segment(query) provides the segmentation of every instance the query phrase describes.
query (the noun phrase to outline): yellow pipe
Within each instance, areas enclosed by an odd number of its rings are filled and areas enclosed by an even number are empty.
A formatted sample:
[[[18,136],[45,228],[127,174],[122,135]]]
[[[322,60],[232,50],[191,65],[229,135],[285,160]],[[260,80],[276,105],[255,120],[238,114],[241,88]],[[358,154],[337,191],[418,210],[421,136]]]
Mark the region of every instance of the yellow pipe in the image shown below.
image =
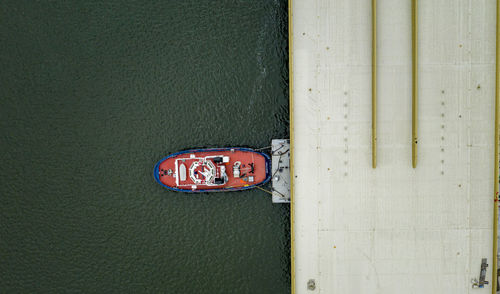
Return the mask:
[[[417,152],[418,132],[417,134],[418,126],[418,0],[412,0],[412,165],[415,169],[417,165]]]
[[[494,157],[494,192],[493,199],[494,197],[493,208],[493,244],[492,281],[492,293],[496,294],[497,282],[497,273],[498,235],[498,203],[499,181],[499,130],[500,108],[500,45],[499,47],[500,39],[500,0],[497,0],[496,30],[496,69],[495,92],[495,112]]]
[[[294,132],[293,109],[293,26],[292,19],[293,13],[292,4],[292,0],[288,0],[288,21],[289,53],[289,113],[290,147],[290,198],[291,196],[290,205],[290,216],[291,234],[290,239],[291,253],[291,294],[295,294],[295,241],[294,218],[294,148]]]
[[[372,0],[372,167],[376,169],[377,163],[377,17],[376,19],[377,2],[376,0]]]

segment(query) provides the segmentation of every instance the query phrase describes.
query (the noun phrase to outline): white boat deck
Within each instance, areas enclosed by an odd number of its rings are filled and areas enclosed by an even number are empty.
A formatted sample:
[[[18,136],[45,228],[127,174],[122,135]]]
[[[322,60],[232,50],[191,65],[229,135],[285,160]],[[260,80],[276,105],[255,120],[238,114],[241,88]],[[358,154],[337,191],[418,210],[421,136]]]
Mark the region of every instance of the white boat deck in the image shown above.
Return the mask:
[[[493,204],[496,0],[419,0],[419,116],[418,167],[412,169],[411,129],[411,0],[378,0],[378,166],[373,170],[371,163],[371,0],[292,0],[292,26],[293,118],[292,125],[294,177],[293,198],[293,279],[295,293],[355,294],[364,293],[423,293],[430,294],[491,293]],[[486,277],[490,284],[481,289],[473,289],[471,279],[478,278],[482,258],[487,258],[490,265]],[[315,290],[308,289],[309,280],[314,280]]]

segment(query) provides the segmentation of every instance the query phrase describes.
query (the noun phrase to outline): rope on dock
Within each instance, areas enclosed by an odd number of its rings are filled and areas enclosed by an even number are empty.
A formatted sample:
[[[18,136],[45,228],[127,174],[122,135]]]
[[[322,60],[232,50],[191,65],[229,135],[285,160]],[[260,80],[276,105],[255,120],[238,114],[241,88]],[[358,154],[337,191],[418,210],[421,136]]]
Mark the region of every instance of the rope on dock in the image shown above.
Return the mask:
[[[263,191],[272,195],[274,194],[271,192],[275,192],[281,195],[281,197],[287,197],[278,191],[273,189],[272,191],[267,190],[258,186],[255,187]]]
[[[255,187],[257,188],[272,195],[273,193],[272,192],[258,186]]]

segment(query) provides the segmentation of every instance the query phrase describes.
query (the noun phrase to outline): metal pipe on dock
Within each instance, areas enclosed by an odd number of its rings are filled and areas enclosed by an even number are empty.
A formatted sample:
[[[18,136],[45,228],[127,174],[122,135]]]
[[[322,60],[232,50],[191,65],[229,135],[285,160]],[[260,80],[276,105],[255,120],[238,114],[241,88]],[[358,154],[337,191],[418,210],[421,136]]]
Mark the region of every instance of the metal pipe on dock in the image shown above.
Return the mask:
[[[417,165],[417,154],[418,132],[418,0],[412,0],[412,165],[415,169]]]
[[[291,294],[296,294],[295,287],[295,230],[294,221],[295,210],[294,187],[294,123],[294,119],[293,112],[294,114],[293,85],[293,39],[293,0],[288,0],[288,20],[289,52],[289,121],[290,143],[290,234],[291,276]]]
[[[372,167],[376,169],[377,163],[377,16],[376,18],[377,10],[377,0],[372,0]]]
[[[493,232],[492,277],[491,279],[492,283],[492,293],[497,294],[497,276],[498,234],[498,204],[499,182],[499,138],[500,136],[499,131],[500,109],[500,36],[500,0],[497,0],[496,27],[496,66],[495,89],[495,115],[494,138],[494,180],[493,211]]]

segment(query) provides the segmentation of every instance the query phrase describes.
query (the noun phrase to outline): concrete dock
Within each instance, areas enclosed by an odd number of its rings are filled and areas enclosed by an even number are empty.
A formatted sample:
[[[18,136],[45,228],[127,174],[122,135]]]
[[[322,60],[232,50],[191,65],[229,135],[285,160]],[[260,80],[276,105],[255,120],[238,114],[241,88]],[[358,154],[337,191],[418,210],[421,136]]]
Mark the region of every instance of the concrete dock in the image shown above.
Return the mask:
[[[418,160],[416,168],[412,167],[412,32],[411,1],[379,0],[377,8],[378,110],[377,168],[372,168],[372,98],[372,8],[369,0],[292,0],[290,4],[291,101],[292,179],[292,293],[358,294],[363,293],[422,293],[431,294],[492,293],[494,178],[495,64],[496,36],[496,0],[420,0],[418,10],[418,132]],[[488,264],[486,279],[490,283],[482,288],[473,288],[472,279],[479,279],[482,258],[487,258]]]

